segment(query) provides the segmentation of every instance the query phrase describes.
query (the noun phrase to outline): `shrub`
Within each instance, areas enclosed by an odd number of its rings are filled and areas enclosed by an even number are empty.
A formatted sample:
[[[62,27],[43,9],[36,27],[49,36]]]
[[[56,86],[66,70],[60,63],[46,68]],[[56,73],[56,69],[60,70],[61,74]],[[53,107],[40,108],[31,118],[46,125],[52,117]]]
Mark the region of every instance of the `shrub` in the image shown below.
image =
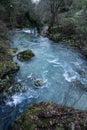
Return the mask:
[[[76,25],[73,19],[69,18],[66,18],[62,21],[61,26],[61,30],[64,35],[69,35],[70,36],[76,33]]]

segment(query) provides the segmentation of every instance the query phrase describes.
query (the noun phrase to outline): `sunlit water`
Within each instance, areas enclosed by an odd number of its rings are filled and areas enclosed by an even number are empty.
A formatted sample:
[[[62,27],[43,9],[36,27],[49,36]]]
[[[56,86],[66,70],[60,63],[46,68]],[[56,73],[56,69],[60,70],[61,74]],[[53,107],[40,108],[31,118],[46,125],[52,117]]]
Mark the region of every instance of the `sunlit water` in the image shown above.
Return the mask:
[[[87,110],[87,63],[83,56],[74,50],[67,46],[61,43],[55,43],[47,38],[38,35],[33,31],[35,30],[29,30],[25,29],[23,30],[14,31],[14,32],[11,39],[11,46],[14,47],[18,48],[18,49],[17,53],[21,51],[25,50],[29,48],[30,49],[35,53],[35,57],[33,57],[30,61],[24,62],[19,61],[15,55],[14,60],[15,61],[20,65],[20,69],[15,78],[16,82],[21,82],[23,90],[12,95],[11,99],[7,100],[6,102],[6,106],[1,106],[0,109],[1,119],[0,126],[0,130],[6,130],[10,128],[8,127],[11,122],[11,120],[14,120],[15,116],[23,112],[26,107],[35,102],[45,101],[49,101],[56,102],[56,103],[80,109],[84,109]],[[38,79],[42,81],[42,87],[41,87],[37,89],[35,86],[34,81]]]

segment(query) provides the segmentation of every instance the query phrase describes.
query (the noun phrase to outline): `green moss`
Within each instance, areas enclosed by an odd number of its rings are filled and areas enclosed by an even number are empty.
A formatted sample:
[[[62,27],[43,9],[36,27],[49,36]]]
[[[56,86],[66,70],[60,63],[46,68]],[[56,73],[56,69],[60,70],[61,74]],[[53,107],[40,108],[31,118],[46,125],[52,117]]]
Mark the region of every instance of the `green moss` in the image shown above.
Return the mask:
[[[20,67],[19,66],[16,62],[10,62],[9,66],[7,67],[10,67],[11,72],[15,72],[19,70]]]
[[[2,74],[1,78],[2,77],[6,75],[12,74],[19,70],[19,65],[16,63],[12,61],[6,61],[8,62],[4,63],[4,67],[3,68],[1,76]]]
[[[29,111],[34,114],[35,114],[35,115],[40,113],[41,112],[41,108],[40,107],[36,107],[35,105],[35,107],[31,106],[29,110],[27,111]]]
[[[57,105],[53,103],[44,103],[46,102],[43,103],[35,104],[31,106],[27,110],[22,116],[17,119],[14,125],[13,130],[17,130],[21,129],[24,130],[35,130],[36,127],[39,130],[46,130],[50,129],[57,130],[72,130],[72,122],[75,126],[78,124],[79,127],[77,128],[83,128],[80,130],[82,130],[86,127],[83,125],[87,122],[85,118],[86,118],[87,114],[87,113],[86,111],[84,115],[84,111],[75,110],[70,108],[65,107]],[[77,121],[77,124],[76,123]]]
[[[49,123],[51,119],[49,118],[45,119],[43,119],[42,122],[42,127],[46,128],[50,127],[50,123]]]
[[[26,50],[22,52],[18,53],[17,58],[21,61],[27,61],[31,59],[31,58],[35,56],[36,55],[32,52],[33,51],[29,49],[27,50]]]
[[[0,74],[2,71],[4,63],[2,62],[0,62]]]
[[[57,126],[56,125],[55,130],[65,130],[61,128]]]
[[[0,92],[3,92],[6,88],[10,87],[10,83],[11,84],[9,79],[5,79],[1,80],[0,78]]]

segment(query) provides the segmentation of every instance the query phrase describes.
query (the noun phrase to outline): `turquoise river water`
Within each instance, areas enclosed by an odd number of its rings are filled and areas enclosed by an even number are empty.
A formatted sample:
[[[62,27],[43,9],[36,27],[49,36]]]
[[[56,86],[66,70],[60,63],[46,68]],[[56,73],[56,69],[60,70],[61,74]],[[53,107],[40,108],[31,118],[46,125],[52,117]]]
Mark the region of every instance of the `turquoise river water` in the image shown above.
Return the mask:
[[[62,43],[56,43],[52,41],[47,38],[40,36],[35,32],[35,30],[24,29],[22,30],[17,30],[12,33],[11,40],[11,44],[12,48],[18,48],[18,49],[17,53],[27,49],[31,49],[35,54],[35,58],[34,56],[30,61],[24,62],[19,61],[15,55],[14,57],[14,61],[15,61],[20,65],[20,69],[18,73],[17,73],[15,77],[15,81],[21,83],[22,87],[22,89],[11,96],[10,99],[6,100],[6,104],[0,106],[0,130],[9,130],[11,124],[14,120],[16,116],[20,115],[29,105],[37,102],[46,101],[51,101],[60,104],[76,108],[78,109],[87,110],[87,62],[83,56],[78,52],[70,47],[65,45]],[[39,80],[42,82],[42,86],[38,88],[36,88],[35,83],[34,85],[35,80]]]

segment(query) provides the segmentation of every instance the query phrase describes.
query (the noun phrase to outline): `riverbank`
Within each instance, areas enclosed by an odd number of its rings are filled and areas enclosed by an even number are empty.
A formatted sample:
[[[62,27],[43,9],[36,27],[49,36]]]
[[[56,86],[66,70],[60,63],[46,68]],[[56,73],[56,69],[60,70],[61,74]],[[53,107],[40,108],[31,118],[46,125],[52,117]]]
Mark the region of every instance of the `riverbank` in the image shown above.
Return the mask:
[[[75,7],[71,7],[73,8],[69,11],[59,15],[59,21],[58,25],[57,23],[53,26],[52,31],[51,29],[49,33],[48,31],[48,37],[56,42],[62,42],[68,45],[69,45],[74,48],[80,51],[80,53],[82,53],[87,59],[87,35],[86,37],[87,33],[87,20],[86,18],[87,14],[86,7],[81,9],[77,9],[77,7],[75,10]]]
[[[74,110],[74,109],[59,105],[58,105],[54,103],[40,102],[42,103],[35,104],[30,106],[23,115],[17,118],[14,124],[14,125],[13,129],[10,130],[20,130],[18,129],[25,130],[86,130],[87,128],[87,111]]]
[[[5,23],[2,21],[0,21],[0,92],[1,94],[6,91],[8,90],[8,89],[11,85],[13,83],[14,75],[19,69],[19,67],[17,63],[13,62],[13,58],[12,53],[15,52],[15,49],[12,50],[10,47],[10,44],[8,36],[9,29],[7,28]]]
[[[49,40],[50,39],[56,42],[61,42],[65,44],[66,45],[68,45],[77,50],[87,58],[87,40],[85,39],[83,38],[85,37],[80,37],[79,35],[68,37],[63,35],[59,33],[55,33],[53,34],[49,34],[48,38],[49,36]]]

